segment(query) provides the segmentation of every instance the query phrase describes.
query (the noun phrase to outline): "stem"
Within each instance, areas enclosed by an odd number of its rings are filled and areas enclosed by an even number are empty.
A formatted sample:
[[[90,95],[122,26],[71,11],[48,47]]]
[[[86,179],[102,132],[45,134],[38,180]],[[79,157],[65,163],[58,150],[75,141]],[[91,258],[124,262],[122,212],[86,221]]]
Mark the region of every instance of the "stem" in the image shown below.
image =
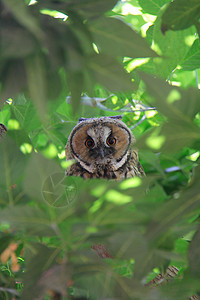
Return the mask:
[[[145,114],[137,123],[130,127],[131,131],[132,130],[134,129],[138,126],[143,122],[144,122],[147,117]]]

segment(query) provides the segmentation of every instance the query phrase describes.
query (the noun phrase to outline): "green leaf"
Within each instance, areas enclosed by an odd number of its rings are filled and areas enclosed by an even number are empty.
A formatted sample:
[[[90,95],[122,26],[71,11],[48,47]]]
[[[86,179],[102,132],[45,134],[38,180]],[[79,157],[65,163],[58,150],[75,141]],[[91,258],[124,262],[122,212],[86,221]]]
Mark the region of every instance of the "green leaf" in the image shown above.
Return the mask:
[[[126,56],[134,58],[141,57],[148,57],[157,55],[149,47],[145,39],[143,38],[122,21],[120,19],[112,18],[101,17],[96,20],[90,24],[90,29],[93,34],[94,41],[98,48],[101,53],[109,54],[115,56],[122,56],[122,57]]]
[[[54,1],[42,0],[40,0],[38,4],[39,4],[41,8],[48,8],[52,10],[56,10],[65,13],[70,16],[75,13],[80,15],[84,18],[96,18],[102,15],[109,10],[110,10],[114,7],[117,2],[117,0],[82,0],[66,1],[63,3],[62,1],[58,3],[54,3]]]
[[[83,73],[78,71],[70,71],[68,81],[71,94],[71,96],[72,102],[71,100],[73,111],[76,112],[77,112],[79,108],[80,104],[80,100],[81,94],[83,91]]]
[[[47,213],[44,212],[38,208],[25,205],[24,206],[20,206],[10,207],[4,209],[0,211],[0,217],[1,223],[5,222],[10,224],[11,227],[16,230],[21,231],[25,231],[28,235],[45,236],[51,236],[55,234],[54,230],[52,229],[51,222],[49,218]]]
[[[37,115],[36,110],[33,103],[30,101],[25,102],[27,103],[21,104],[15,104],[15,100],[11,107],[11,109],[19,123],[20,123],[20,125],[28,134],[37,129],[41,127],[41,123],[38,116]],[[32,122],[29,121],[32,120]]]
[[[10,120],[11,113],[9,105],[5,105],[1,111],[0,109],[0,123],[2,123],[7,126],[8,122],[9,118]]]
[[[199,91],[195,89],[191,88],[185,90],[181,90],[180,88],[172,86],[163,80],[158,78],[154,78],[153,76],[142,73],[140,73],[141,78],[143,79],[149,92],[154,98],[155,102],[154,103],[157,109],[163,114],[167,116],[167,117],[175,122],[177,121],[177,119],[187,122],[187,119],[191,121],[198,112],[200,108],[199,100]],[[187,101],[190,99],[190,102]]]
[[[63,172],[63,178],[64,176],[64,172],[57,163],[51,160],[47,159],[46,159],[38,153],[32,153],[31,157],[27,165],[26,172],[25,170],[24,188],[25,192],[31,197],[36,200],[42,201],[42,202],[47,204],[42,194],[43,188],[43,186],[47,178],[51,175],[57,172],[61,173],[62,174]]]
[[[154,24],[153,42],[154,46],[153,49],[158,52],[158,54],[163,57],[154,59],[156,70],[157,76],[161,76],[167,78],[177,66],[181,64],[185,57],[189,49],[189,45],[185,42],[189,37],[194,36],[196,31],[194,27],[189,28],[181,31],[168,31],[164,36],[161,31],[162,9]],[[171,12],[167,14],[171,16]]]
[[[73,10],[77,11],[84,16],[91,18],[98,17],[102,15],[107,11],[112,9],[115,5],[117,2],[117,0],[75,0],[69,4],[68,7],[69,8]]]
[[[153,153],[149,151],[144,151],[140,152],[140,158],[141,156],[143,160],[148,163],[152,166],[160,173],[163,175],[164,175],[164,173],[161,166],[160,165],[159,158]]]
[[[42,244],[31,244],[29,250],[28,246],[25,250],[25,256],[27,259],[27,264],[24,281],[24,287],[21,300],[31,299],[30,300],[38,299],[42,299],[45,295],[48,290],[54,291],[62,294],[66,296],[66,291],[67,287],[66,284],[69,274],[69,270],[70,269],[66,270],[66,264],[56,264],[56,258],[58,258],[59,251],[55,248],[50,248]]]
[[[162,17],[162,20],[161,29],[164,34],[167,30],[181,30],[185,29],[189,27],[197,22],[200,15],[200,4],[199,0],[193,0],[189,1],[185,0],[174,0],[169,4]]]
[[[145,13],[151,14],[153,15],[157,15],[161,7],[165,4],[171,1],[169,0],[139,0],[139,5],[141,6]]]
[[[135,85],[131,80],[130,76],[117,61],[110,56],[99,54],[100,55],[93,56],[89,61],[89,67],[93,75],[95,80],[101,84],[110,91],[116,92],[117,91],[126,91],[134,89]]]
[[[200,250],[200,227],[199,227],[196,232],[190,244],[188,254],[188,259],[190,271],[192,275],[198,278],[199,278],[200,274],[200,268],[199,270],[200,260],[199,254]]]
[[[147,86],[149,93],[153,96],[156,101],[155,105],[158,110],[168,117],[168,122],[164,124],[158,135],[158,131],[157,128],[147,142],[148,145],[152,138],[152,148],[156,150],[161,149],[167,152],[177,151],[187,146],[189,147],[196,143],[200,143],[199,134],[199,128],[194,124],[193,119],[196,114],[199,110],[199,91],[194,89],[189,89],[184,92],[177,88],[172,87],[161,79],[156,79],[148,75],[141,74],[141,76],[145,82]],[[158,149],[153,147],[156,142],[156,137],[158,142],[160,141]],[[191,98],[191,107],[188,101],[188,97]],[[138,142],[142,147],[141,141]]]
[[[1,176],[0,189],[0,197],[1,201],[8,201],[12,206],[14,203],[14,195],[18,192],[20,192],[22,180],[23,180],[24,172],[25,167],[27,162],[27,157],[21,153],[21,152],[15,142],[8,136],[6,136],[1,140],[0,145],[0,172]],[[13,186],[17,187],[13,190],[12,188]]]
[[[1,235],[0,240],[0,254],[6,249],[13,240],[13,236],[12,235],[7,233],[6,235]]]
[[[46,88],[46,70],[43,58],[41,55],[35,55],[34,57],[30,57],[26,62],[26,70],[27,74],[29,91],[31,98],[34,102],[36,107],[37,107],[37,112],[43,124],[47,121],[46,112],[47,91]]]
[[[86,263],[77,265],[75,269],[74,279],[75,295],[78,299],[81,296],[86,296],[86,292],[87,292],[87,296],[88,296],[88,294],[91,299],[100,299],[103,297],[109,298],[109,296],[113,294],[113,290],[116,276],[116,274],[114,278],[112,269],[102,261],[99,261],[101,260],[91,263]],[[108,277],[108,275],[110,277],[108,282],[107,278]]]
[[[4,0],[2,1],[6,4],[5,5],[13,15],[14,17],[18,22],[20,24],[23,26],[33,34],[36,38],[40,40],[43,36],[42,30],[41,29],[38,23],[38,21],[35,17],[30,11],[31,11],[31,8],[28,9],[23,0],[18,0],[17,2],[14,0]]]
[[[15,97],[17,93],[21,92],[24,87],[25,87],[26,83],[26,73],[23,60],[16,60],[12,61],[12,60],[5,64],[5,65],[1,73],[0,74],[0,80],[2,84],[0,88],[0,104],[2,103],[3,104],[7,99]]]
[[[199,39],[196,39],[191,47],[188,52],[184,59],[183,64],[182,62],[181,66],[183,69],[184,70],[192,71],[193,70],[200,68],[200,43]]]
[[[24,58],[24,57],[33,53],[36,47],[36,44],[32,36],[26,30],[19,27],[15,26],[8,26],[1,28],[0,35],[1,44],[0,49],[0,59],[5,60],[5,59]]]
[[[165,232],[166,232],[176,224],[182,219],[183,220],[186,216],[191,214],[195,214],[195,210],[199,211],[200,203],[200,196],[198,184],[198,177],[200,173],[200,169],[198,166],[195,171],[195,177],[192,185],[187,187],[184,191],[180,194],[178,199],[172,199],[157,209],[156,208],[155,213],[152,217],[152,222],[148,225],[147,235],[149,239],[155,240]]]

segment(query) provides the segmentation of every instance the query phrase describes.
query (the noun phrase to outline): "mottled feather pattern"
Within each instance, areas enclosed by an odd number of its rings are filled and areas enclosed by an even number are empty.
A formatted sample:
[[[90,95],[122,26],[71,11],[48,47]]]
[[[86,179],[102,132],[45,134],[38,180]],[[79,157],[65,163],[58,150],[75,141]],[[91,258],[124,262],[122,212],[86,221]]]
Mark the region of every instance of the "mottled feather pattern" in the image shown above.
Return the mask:
[[[168,266],[164,275],[161,273],[160,273],[153,279],[147,283],[146,282],[145,286],[150,287],[156,287],[156,286],[164,284],[168,282],[168,281],[173,279],[177,277],[179,272],[179,269],[175,266],[171,265],[173,266]],[[196,295],[192,295],[192,296],[187,299],[189,300],[200,300],[199,296]]]
[[[6,134],[7,130],[6,126],[4,124],[0,123],[0,138],[4,136]]]

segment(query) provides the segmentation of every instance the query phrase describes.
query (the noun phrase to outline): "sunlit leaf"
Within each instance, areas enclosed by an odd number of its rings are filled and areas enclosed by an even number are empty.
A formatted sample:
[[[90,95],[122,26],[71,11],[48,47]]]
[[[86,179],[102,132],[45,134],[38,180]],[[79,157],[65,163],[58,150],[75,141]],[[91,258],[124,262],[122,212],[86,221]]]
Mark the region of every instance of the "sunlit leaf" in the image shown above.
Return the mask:
[[[186,0],[175,0],[169,4],[162,17],[162,30],[165,34],[165,32],[170,29],[173,30],[182,30],[189,27],[197,22],[198,19],[200,15],[200,4],[198,0],[193,0],[189,2]]]
[[[112,18],[100,18],[91,24],[91,30],[94,35],[94,40],[97,45],[100,52],[103,53],[107,53],[111,55],[122,56],[122,57],[126,56],[135,58],[138,57],[147,57],[156,55],[149,47],[146,41],[140,35],[135,32],[128,26],[123,22],[118,19]]]
[[[146,0],[139,0],[139,3],[142,8],[143,9],[145,13],[154,14],[152,15],[157,15],[161,7],[165,4],[171,1],[169,0],[156,0],[152,1]]]
[[[196,39],[191,47],[188,52],[181,66],[185,70],[190,70],[188,71],[194,70],[200,68],[200,62],[199,64],[200,56],[200,44],[199,39]]]
[[[157,75],[167,78],[177,66],[181,64],[183,60],[189,49],[189,45],[185,42],[188,36],[193,36],[194,39],[195,32],[195,28],[193,27],[180,31],[167,31],[165,35],[161,32],[162,10],[155,22],[154,27],[154,31],[153,35],[154,45],[153,49],[163,58],[156,58],[155,62],[156,70]],[[171,16],[171,10],[170,13],[167,13],[168,16]]]

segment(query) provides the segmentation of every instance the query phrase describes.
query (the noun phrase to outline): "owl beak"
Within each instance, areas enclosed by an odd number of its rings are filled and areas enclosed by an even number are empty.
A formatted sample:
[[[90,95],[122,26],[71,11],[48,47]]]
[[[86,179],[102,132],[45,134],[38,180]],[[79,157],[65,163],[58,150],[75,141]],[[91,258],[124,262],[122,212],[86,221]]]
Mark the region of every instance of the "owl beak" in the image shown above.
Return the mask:
[[[104,158],[105,156],[104,150],[100,147],[99,150],[99,154],[101,158]]]

